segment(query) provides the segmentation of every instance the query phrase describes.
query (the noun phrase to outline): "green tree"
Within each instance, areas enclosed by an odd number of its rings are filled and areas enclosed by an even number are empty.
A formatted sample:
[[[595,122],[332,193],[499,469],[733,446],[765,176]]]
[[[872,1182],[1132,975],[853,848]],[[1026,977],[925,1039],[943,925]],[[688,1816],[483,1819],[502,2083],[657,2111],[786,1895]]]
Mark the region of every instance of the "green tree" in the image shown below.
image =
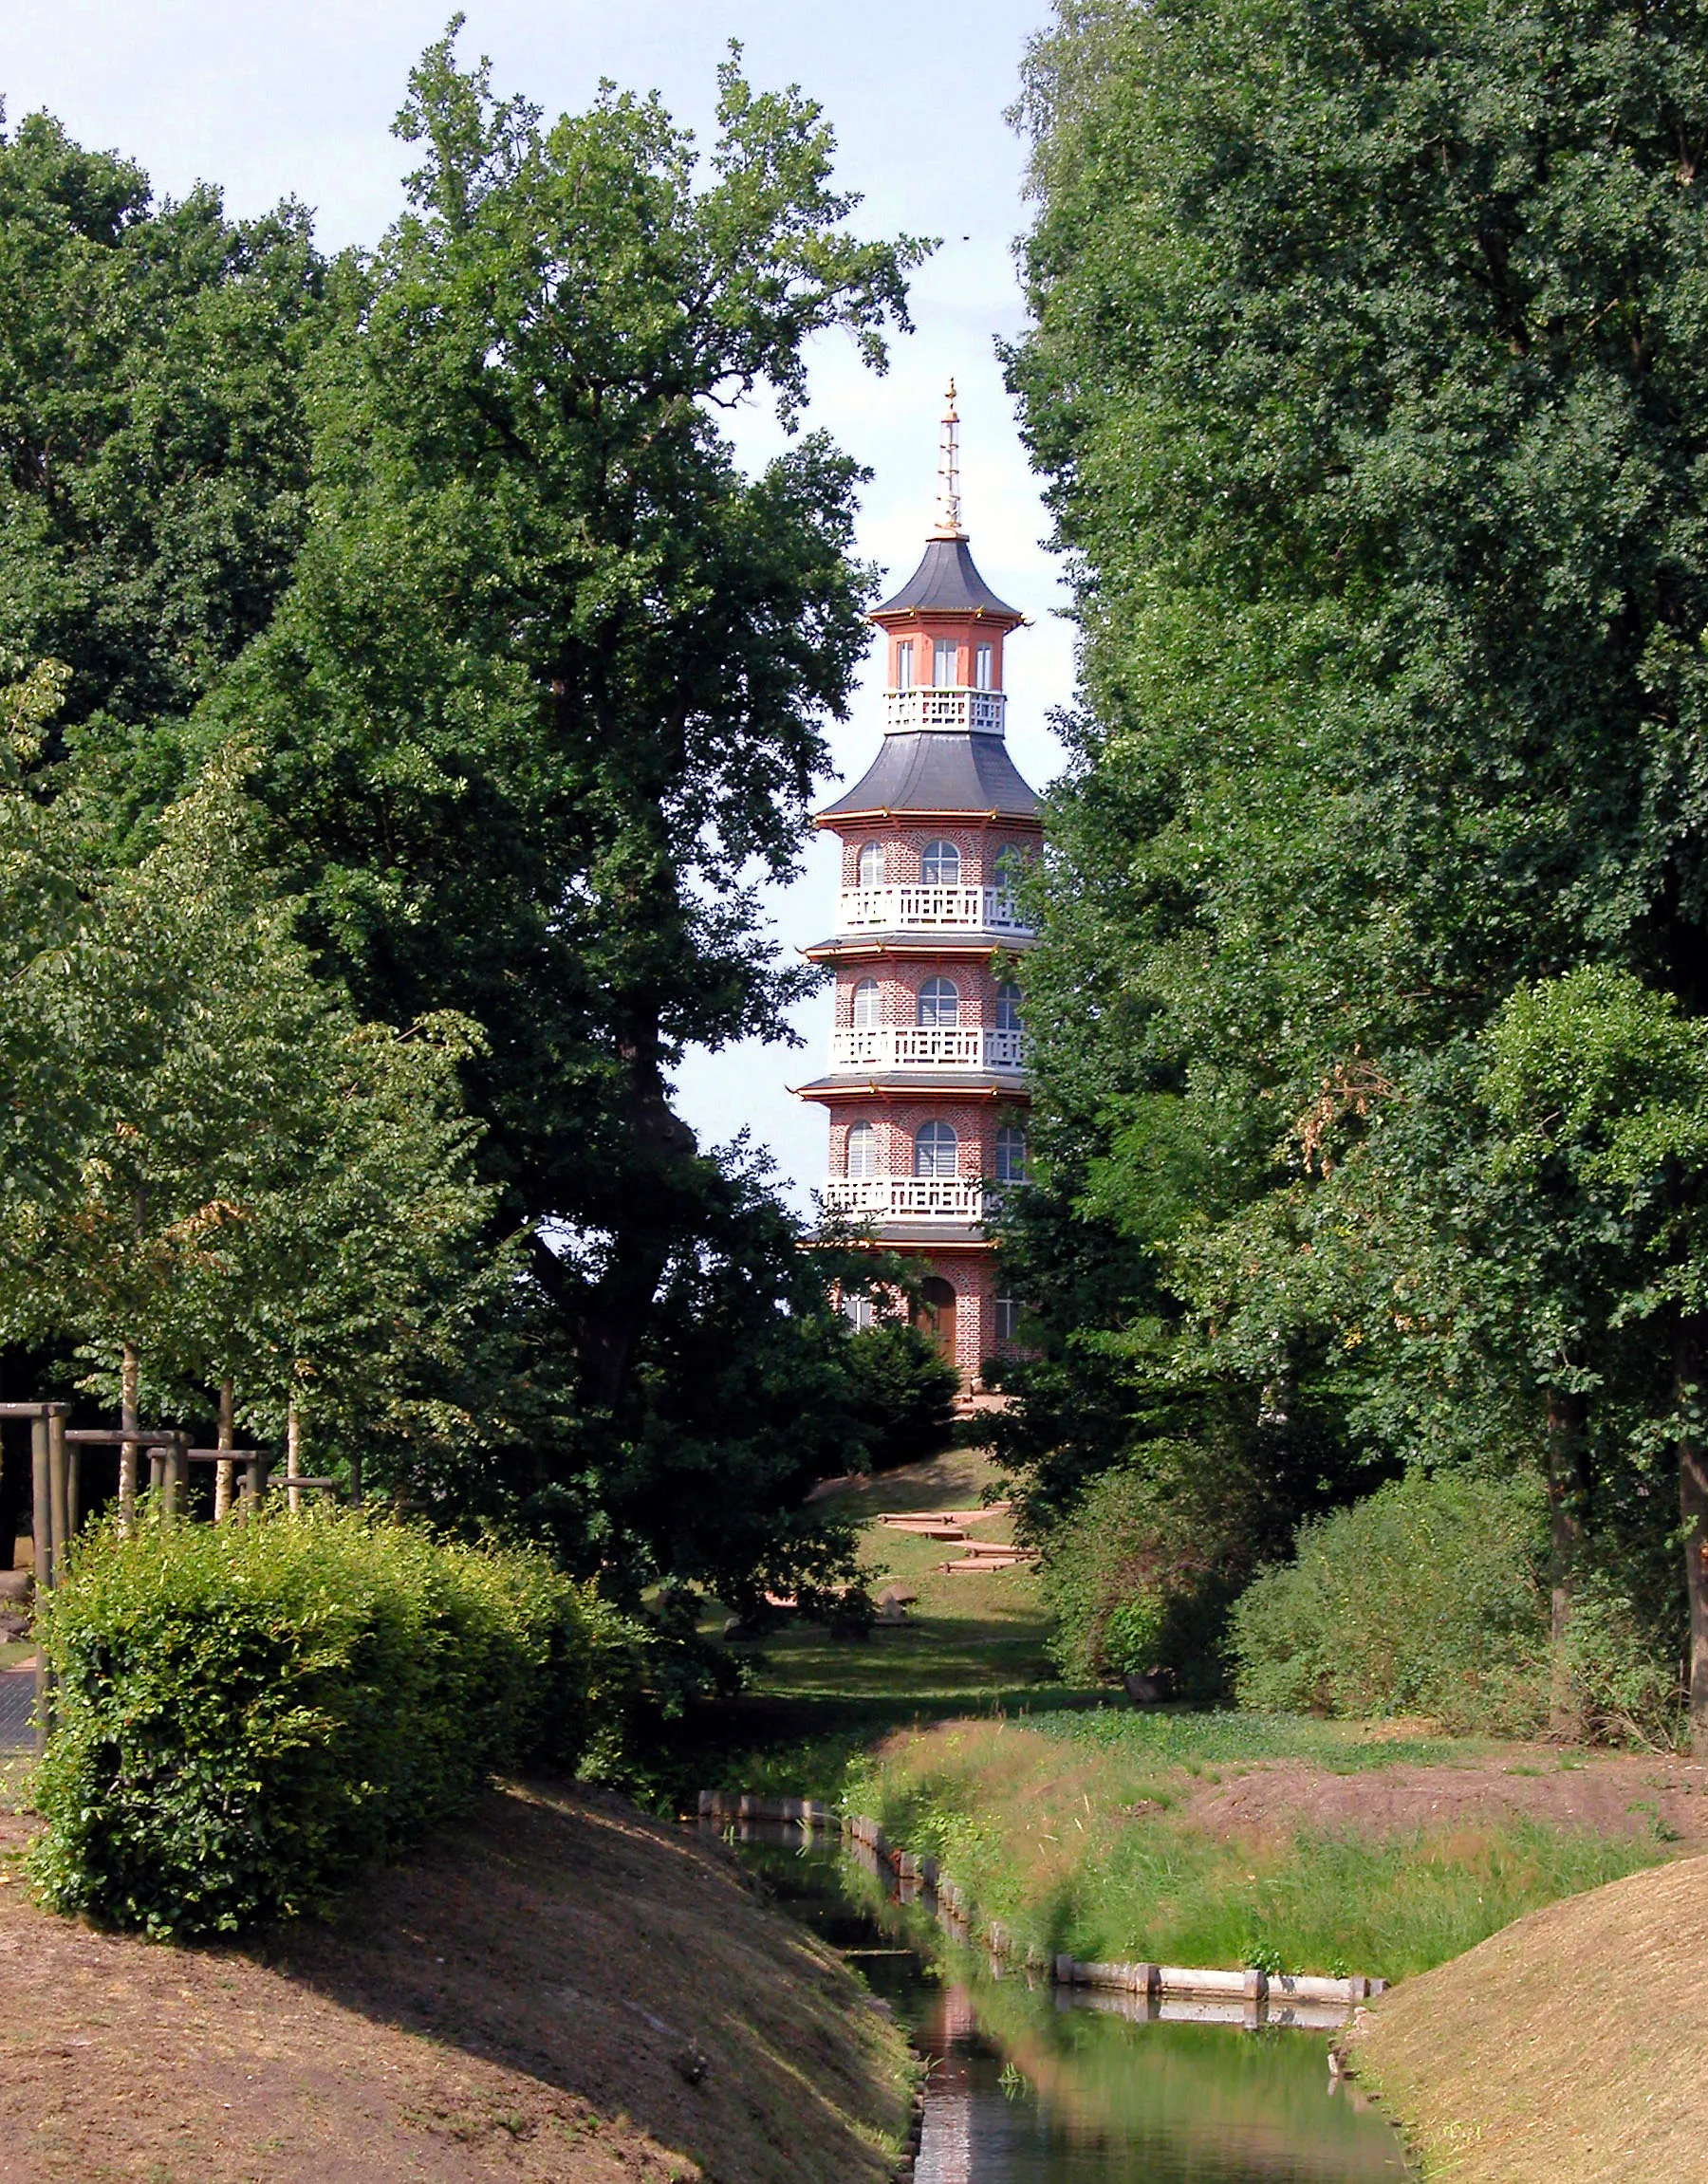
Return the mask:
[[[460,1110],[456,1070],[471,1046],[466,1027],[435,1020],[400,1032],[362,1023],[315,972],[292,929],[296,911],[252,861],[255,827],[226,764],[163,813],[156,847],[135,866],[110,867],[107,839],[73,792],[44,805],[15,778],[4,799],[12,886],[5,963],[8,1041],[0,1064],[18,1138],[7,1148],[7,1224],[0,1241],[0,1325],[10,1339],[75,1344],[94,1385],[157,1416],[205,1416],[212,1385],[230,1382],[251,1427],[276,1434],[288,1408],[320,1416],[346,1449],[447,1424],[421,1386],[460,1351],[476,1302],[492,1303],[491,1195],[471,1174],[475,1128]]]
[[[591,112],[553,123],[455,65],[454,28],[415,70],[398,133],[424,150],[406,213],[360,274],[360,305],[328,352],[316,395],[316,509],[288,599],[204,713],[203,733],[257,738],[256,792],[276,818],[271,851],[313,906],[307,934],[367,1013],[402,1025],[447,1007],[479,1025],[484,1044],[464,1075],[506,1220],[528,1232],[552,1354],[571,1364],[576,1404],[633,1423],[637,1361],[669,1268],[719,1223],[726,1186],[669,1105],[668,1069],[686,1046],[780,1031],[802,975],[781,968],[759,917],[754,880],[793,869],[811,782],[826,762],[819,723],[845,706],[864,641],[865,574],[848,560],[857,469],[815,435],[750,477],[737,466],[719,419],[735,404],[769,398],[791,426],[803,402],[808,342],[840,328],[881,368],[887,323],[904,324],[904,273],[918,247],[859,241],[845,231],[856,199],[832,185],[830,130],[798,94],[758,95],[727,65],[709,174],[659,105],[605,90]]]
[[[0,105],[0,650],[63,661],[69,672],[57,729],[84,743],[122,799],[140,805],[170,791],[173,760],[149,755],[266,622],[289,578],[306,513],[309,437],[303,403],[304,366],[325,314],[324,268],[311,245],[307,211],[292,203],[257,221],[231,222],[216,191],[200,185],[180,203],[156,203],[142,169],[115,154],[84,152],[48,115],[32,115],[9,134]]]
[[[1135,1432],[1160,1431],[1156,1399],[1216,1387],[1251,1440],[1276,1432],[1302,1496],[1340,1491],[1359,1463],[1466,1452],[1571,1471],[1586,1435],[1638,1445],[1654,1425],[1658,1329],[1624,1305],[1579,1177],[1491,1170],[1507,1125],[1483,1099],[1482,1029],[1518,988],[1589,964],[1620,969],[1694,1020],[1707,1007],[1701,739],[1708,690],[1703,154],[1708,145],[1708,30],[1694,11],[1623,5],[1242,0],[1067,6],[1030,53],[1022,102],[1038,210],[1025,259],[1035,328],[1008,360],[1078,589],[1085,690],[1044,878],[1049,935],[1027,967],[1055,1262],[1085,1233],[1112,1277],[1101,1349],[1120,1351]],[[1076,1428],[1060,1390],[1017,1430],[1017,1456],[1064,1468],[1046,1436]],[[1048,1358],[1072,1360],[1077,1340],[1037,1287]]]

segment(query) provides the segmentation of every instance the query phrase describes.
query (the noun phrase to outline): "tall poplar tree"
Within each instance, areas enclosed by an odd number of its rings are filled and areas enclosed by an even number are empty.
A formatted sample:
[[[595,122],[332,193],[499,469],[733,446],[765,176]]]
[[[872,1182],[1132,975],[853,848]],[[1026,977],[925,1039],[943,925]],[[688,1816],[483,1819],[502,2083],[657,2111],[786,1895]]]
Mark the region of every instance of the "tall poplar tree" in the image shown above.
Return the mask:
[[[1700,1463],[1700,1309],[1683,1280],[1658,1312],[1633,1312],[1639,1258],[1579,1249],[1584,1172],[1506,1159],[1484,1029],[1519,989],[1591,965],[1618,971],[1689,1021],[1708,1010],[1708,350],[1705,346],[1708,24],[1695,8],[1550,0],[1448,8],[1428,0],[1097,0],[1065,8],[1030,55],[1023,102],[1038,210],[1024,259],[1036,324],[1009,363],[1073,572],[1084,636],[1084,707],[1055,818],[1046,944],[1028,963],[1042,1120],[1044,1259],[1084,1234],[1110,1273],[1099,1341],[1045,1323],[1030,1455],[1045,1461],[1086,1351],[1120,1363],[1139,1419],[1218,1387],[1252,1439],[1310,1425],[1335,1464],[1467,1452],[1575,1469],[1584,1435],[1606,1474],[1669,1430],[1686,1476]],[[1687,1498],[1685,1571],[1699,1603],[1705,1543]],[[1675,1132],[1667,1190],[1708,1191]],[[1694,1699],[1708,1736],[1708,1660]],[[1522,1281],[1497,1242],[1522,1241]]]

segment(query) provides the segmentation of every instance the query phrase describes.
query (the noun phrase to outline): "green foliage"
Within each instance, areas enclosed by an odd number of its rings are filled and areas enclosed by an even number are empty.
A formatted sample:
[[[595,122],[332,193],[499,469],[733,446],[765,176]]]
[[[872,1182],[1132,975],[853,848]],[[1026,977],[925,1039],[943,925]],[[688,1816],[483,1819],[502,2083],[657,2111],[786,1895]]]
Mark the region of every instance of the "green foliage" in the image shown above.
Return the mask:
[[[346,1000],[318,977],[295,930],[298,911],[257,864],[254,815],[235,784],[242,756],[229,753],[158,816],[155,844],[136,864],[108,864],[106,840],[76,795],[41,805],[16,771],[0,781],[0,838],[6,842],[0,1071],[9,1137],[0,1249],[0,1334],[78,1347],[89,1385],[112,1397],[126,1349],[141,1358],[143,1401],[158,1415],[197,1416],[211,1384],[231,1378],[249,1430],[277,1435],[288,1402],[345,1447],[458,1429],[443,1379],[501,1275],[485,1230],[493,1199],[472,1174],[475,1129],[461,1110],[457,1072],[476,1046],[470,1027],[446,1017],[399,1031],[360,1021]],[[11,701],[42,713],[40,671]]]
[[[1045,1524],[1094,1472],[1216,1418],[1216,1434],[1298,1519],[1422,1456],[1519,1473],[1553,1466],[1556,1584],[1590,1536],[1632,1596],[1676,1505],[1654,1488],[1663,1450],[1699,1478],[1706,1159],[1699,1030],[1708,1005],[1708,805],[1695,751],[1708,710],[1708,348],[1703,342],[1708,32],[1698,14],[1558,0],[1365,8],[1346,0],[1091,0],[1063,7],[1030,53],[1019,114],[1032,139],[1035,220],[1024,254],[1034,324],[1008,362],[1075,583],[1084,689],[1038,884],[1045,935],[1026,962],[1039,1186],[1005,1238],[1039,1328],[1004,1449]],[[1698,1601],[1698,1659],[1708,1711],[1708,1610]]]
[[[38,1632],[56,1683],[54,1732],[35,1778],[35,1803],[46,1824],[31,1867],[50,1904],[162,1935],[226,1932],[313,1908],[361,1863],[383,1858],[458,1808],[495,1771],[537,1752],[572,1765],[633,1675],[634,1643],[627,1625],[534,1553],[438,1544],[420,1532],[325,1510],[242,1526],[145,1525],[130,1542],[102,1531],[78,1546],[69,1580],[40,1603]]]
[[[1188,1445],[1149,1446],[1145,1468],[1109,1471],[1092,1482],[1071,1512],[1049,1536],[1042,1572],[1045,1597],[1055,1619],[1049,1649],[1067,1680],[1078,1683],[1117,1679],[1129,1672],[1167,1671],[1179,1694],[1201,1701],[1220,1694],[1226,1682],[1220,1644],[1227,1605],[1252,1561],[1253,1498],[1249,1483]]]
[[[1450,1729],[1526,1735],[1546,1721],[1548,1608],[1538,1573],[1547,1550],[1542,1495],[1532,1481],[1488,1481],[1458,1472],[1418,1473],[1383,1488],[1360,1503],[1300,1527],[1294,1562],[1264,1571],[1235,1604],[1229,1630],[1240,1704],[1253,1708],[1361,1716],[1416,1713],[1440,1718]]]
[[[197,724],[208,739],[238,732],[256,744],[255,791],[274,819],[269,853],[313,905],[308,935],[369,1014],[401,1026],[448,1009],[479,1026],[485,1050],[464,1074],[507,1224],[526,1230],[546,1328],[537,1371],[574,1375],[558,1406],[613,1415],[613,1452],[645,1433],[634,1377],[670,1268],[716,1238],[729,1191],[671,1107],[668,1072],[686,1046],[776,1033],[806,977],[783,968],[760,919],[755,879],[787,877],[798,857],[812,783],[826,764],[822,719],[845,706],[865,644],[866,574],[849,560],[858,470],[820,435],[804,435],[754,477],[742,472],[719,419],[732,403],[768,398],[792,432],[811,338],[840,327],[879,365],[917,247],[859,240],[847,229],[856,199],[832,181],[833,137],[811,102],[753,92],[732,61],[721,72],[716,139],[705,163],[658,103],[604,89],[590,111],[548,123],[526,101],[494,98],[487,66],[458,67],[454,27],[414,70],[397,133],[422,151],[406,212],[366,264],[316,383],[315,509],[288,597]],[[557,1437],[561,1482],[587,1477],[587,1445]]]
[[[853,1334],[843,1352],[842,1365],[848,1388],[848,1401],[865,1458],[873,1469],[882,1471],[926,1457],[944,1447],[952,1430],[959,1375],[926,1330],[909,1323],[884,1320]]]
[[[323,265],[312,246],[306,208],[290,202],[253,221],[228,220],[218,191],[199,184],[179,202],[156,203],[142,169],[115,154],[84,151],[45,113],[0,132],[0,649],[65,662],[67,687],[64,722],[126,809],[158,792],[160,774],[146,747],[158,723],[182,720],[269,618],[289,578],[306,517],[309,451],[304,372],[325,319]]]

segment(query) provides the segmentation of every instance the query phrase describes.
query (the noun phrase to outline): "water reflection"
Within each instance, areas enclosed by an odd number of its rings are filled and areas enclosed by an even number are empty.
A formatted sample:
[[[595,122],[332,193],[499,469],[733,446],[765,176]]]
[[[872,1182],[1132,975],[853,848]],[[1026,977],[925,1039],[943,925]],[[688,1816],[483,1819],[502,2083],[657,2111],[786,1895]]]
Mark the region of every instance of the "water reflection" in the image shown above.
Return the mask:
[[[1398,2140],[1383,2117],[1328,2076],[1326,2039],[1311,2032],[1156,2021],[1093,2006],[1016,1971],[992,1978],[989,1966],[831,1847],[800,1845],[745,1844],[788,1907],[846,1953],[906,2027],[930,2070],[916,2184],[1362,2184],[1406,2175]]]

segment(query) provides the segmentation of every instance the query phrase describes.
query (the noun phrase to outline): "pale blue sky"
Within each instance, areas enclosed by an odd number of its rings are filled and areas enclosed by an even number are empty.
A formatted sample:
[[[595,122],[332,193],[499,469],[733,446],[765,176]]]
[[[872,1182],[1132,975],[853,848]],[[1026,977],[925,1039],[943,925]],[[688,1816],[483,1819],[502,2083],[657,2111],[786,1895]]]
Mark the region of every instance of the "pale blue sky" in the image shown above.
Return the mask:
[[[912,569],[930,520],[941,386],[953,371],[961,394],[964,513],[981,568],[997,592],[1037,618],[1008,653],[1010,741],[1020,768],[1040,787],[1061,763],[1044,715],[1070,695],[1073,658],[1037,491],[1019,446],[993,344],[1024,324],[1010,247],[1024,224],[1021,146],[1004,122],[1026,39],[1045,22],[1048,0],[865,0],[865,5],[630,0],[592,7],[579,0],[471,0],[461,52],[491,54],[499,92],[521,91],[552,113],[586,105],[603,75],[635,90],[659,90],[677,119],[705,134],[726,41],[739,37],[756,84],[796,82],[824,103],[840,138],[842,178],[864,194],[862,228],[941,235],[945,244],[914,287],[915,336],[899,345],[887,379],[863,374],[840,337],[814,353],[812,423],[824,426],[876,473],[864,500],[859,549],[898,582]],[[10,120],[45,104],[82,140],[139,157],[162,192],[179,193],[199,177],[222,183],[233,211],[253,212],[290,193],[312,205],[324,247],[374,241],[397,211],[410,151],[388,135],[410,64],[450,14],[442,0],[302,0],[288,8],[257,0],[5,0],[0,9],[0,89]],[[756,1046],[689,1058],[678,1076],[679,1106],[706,1143],[729,1138],[744,1124],[771,1148],[799,1205],[825,1169],[825,1116],[786,1090],[824,1067],[830,1018],[824,995],[797,1011],[806,1052]],[[829,931],[836,881],[833,849],[820,840],[799,882],[770,898],[779,935],[792,946]],[[850,723],[832,726],[834,758],[845,778],[857,778],[878,745],[876,695],[869,682]],[[755,416],[739,427],[743,453],[756,461],[774,446],[774,435]]]

